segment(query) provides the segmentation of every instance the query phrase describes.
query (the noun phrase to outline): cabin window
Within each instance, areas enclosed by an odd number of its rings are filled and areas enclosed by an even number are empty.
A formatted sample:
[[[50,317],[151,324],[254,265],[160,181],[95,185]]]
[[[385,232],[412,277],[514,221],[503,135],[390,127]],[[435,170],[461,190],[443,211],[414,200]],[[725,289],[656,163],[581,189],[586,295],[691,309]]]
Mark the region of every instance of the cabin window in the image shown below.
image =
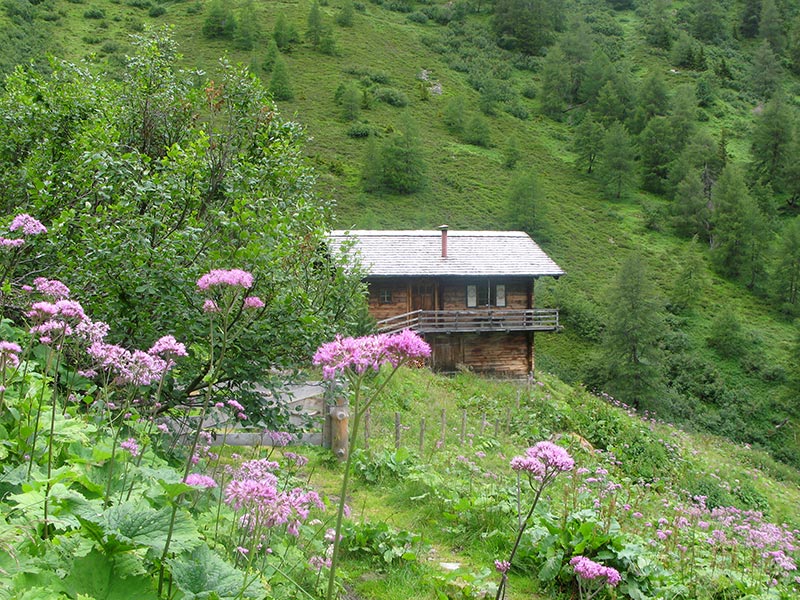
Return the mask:
[[[470,308],[488,306],[490,302],[489,293],[489,286],[486,284],[480,285],[473,285],[471,284],[466,286],[467,290],[467,307]]]
[[[495,290],[495,306],[500,307],[506,307],[506,292],[504,284],[497,284]]]
[[[383,288],[379,290],[379,304],[392,304],[392,290],[388,288]]]
[[[467,304],[466,302],[468,308],[472,308],[477,307],[477,285],[467,285]]]

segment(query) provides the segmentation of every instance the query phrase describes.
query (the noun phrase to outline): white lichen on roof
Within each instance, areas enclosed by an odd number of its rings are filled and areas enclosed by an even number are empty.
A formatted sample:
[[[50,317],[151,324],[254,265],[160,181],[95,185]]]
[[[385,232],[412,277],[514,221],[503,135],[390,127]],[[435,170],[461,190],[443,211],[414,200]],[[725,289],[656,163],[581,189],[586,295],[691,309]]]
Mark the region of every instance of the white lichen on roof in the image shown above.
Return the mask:
[[[355,256],[369,277],[416,276],[562,276],[564,272],[526,233],[517,231],[468,231],[448,230],[447,235],[447,257],[442,257],[442,232],[434,230],[338,230],[330,233],[331,249],[338,250],[349,243],[353,245],[348,251]]]

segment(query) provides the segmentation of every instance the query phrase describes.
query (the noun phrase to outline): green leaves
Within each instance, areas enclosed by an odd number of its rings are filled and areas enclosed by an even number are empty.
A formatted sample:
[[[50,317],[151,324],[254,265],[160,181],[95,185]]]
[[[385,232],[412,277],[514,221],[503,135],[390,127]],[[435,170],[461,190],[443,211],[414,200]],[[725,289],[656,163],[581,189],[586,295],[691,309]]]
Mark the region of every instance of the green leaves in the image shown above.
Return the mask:
[[[185,600],[217,599],[224,600],[245,597],[256,597],[263,596],[263,588],[258,581],[254,581],[222,559],[205,545],[201,545],[191,552],[168,561],[172,571],[172,576],[175,583],[184,595]]]
[[[129,562],[117,556],[109,556],[97,550],[93,550],[86,556],[73,561],[71,570],[63,582],[63,590],[72,597],[82,594],[95,600],[155,600],[157,596],[151,584],[151,578],[140,574],[131,574],[131,567]]]

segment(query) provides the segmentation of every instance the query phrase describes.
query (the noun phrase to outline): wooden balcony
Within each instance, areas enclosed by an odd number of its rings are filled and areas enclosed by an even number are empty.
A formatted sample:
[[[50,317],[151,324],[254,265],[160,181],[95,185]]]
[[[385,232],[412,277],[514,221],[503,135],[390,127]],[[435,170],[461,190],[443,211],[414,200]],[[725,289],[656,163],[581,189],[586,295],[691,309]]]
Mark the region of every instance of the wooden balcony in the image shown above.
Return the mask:
[[[421,333],[471,333],[525,331],[556,331],[560,330],[558,309],[497,309],[450,310],[419,310],[399,315],[378,321],[377,325],[379,333],[395,333],[408,328]]]

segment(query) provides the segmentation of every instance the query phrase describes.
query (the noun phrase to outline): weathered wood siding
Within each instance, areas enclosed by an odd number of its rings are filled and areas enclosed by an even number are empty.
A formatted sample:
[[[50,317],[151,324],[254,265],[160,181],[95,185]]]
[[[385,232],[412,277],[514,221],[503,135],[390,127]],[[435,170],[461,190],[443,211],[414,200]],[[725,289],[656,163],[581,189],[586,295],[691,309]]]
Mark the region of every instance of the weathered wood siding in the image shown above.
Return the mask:
[[[532,367],[531,363],[529,333],[523,332],[472,334],[430,334],[425,338],[432,347],[431,363],[434,370],[443,371],[452,371],[462,368],[468,368],[474,371],[516,377],[526,376]]]
[[[368,308],[369,312],[377,321],[410,312],[411,308],[411,304],[409,294],[409,280],[382,280],[377,282],[369,282],[369,304]],[[381,293],[384,289],[391,292],[391,303],[381,303]]]
[[[467,285],[473,284],[478,285],[486,285],[486,280],[466,280],[455,282],[446,281],[439,284],[440,304],[436,307],[440,310],[462,310],[467,308],[466,297],[467,291]],[[532,308],[529,304],[529,289],[532,285],[532,281],[528,283],[516,280],[508,281],[499,280],[491,280],[491,285],[504,284],[506,288],[506,308],[513,309],[521,309]]]

